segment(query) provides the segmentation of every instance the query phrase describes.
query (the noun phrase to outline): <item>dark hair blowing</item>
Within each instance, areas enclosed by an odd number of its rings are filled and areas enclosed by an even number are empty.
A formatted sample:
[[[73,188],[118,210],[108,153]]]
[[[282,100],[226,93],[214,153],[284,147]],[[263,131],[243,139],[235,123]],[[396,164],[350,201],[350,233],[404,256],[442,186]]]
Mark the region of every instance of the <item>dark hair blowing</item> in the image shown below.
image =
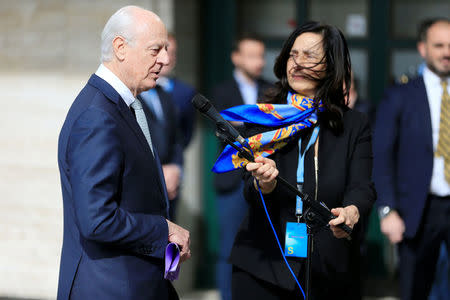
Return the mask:
[[[343,131],[343,112],[346,107],[345,100],[350,87],[351,77],[351,62],[346,40],[340,30],[333,26],[324,24],[318,22],[310,21],[293,31],[285,42],[279,55],[276,60],[274,67],[274,74],[280,80],[275,84],[275,88],[268,92],[262,102],[271,103],[277,103],[281,104],[286,103],[288,91],[296,92],[288,85],[287,74],[287,63],[290,56],[290,52],[297,37],[304,33],[310,32],[322,35],[322,44],[324,53],[324,57],[312,67],[299,66],[300,69],[310,69],[319,64],[325,63],[326,67],[320,78],[314,77],[310,77],[311,80],[317,81],[317,88],[314,97],[316,99],[321,99],[325,107],[325,111],[319,114],[319,122],[324,125],[330,128],[336,135]]]

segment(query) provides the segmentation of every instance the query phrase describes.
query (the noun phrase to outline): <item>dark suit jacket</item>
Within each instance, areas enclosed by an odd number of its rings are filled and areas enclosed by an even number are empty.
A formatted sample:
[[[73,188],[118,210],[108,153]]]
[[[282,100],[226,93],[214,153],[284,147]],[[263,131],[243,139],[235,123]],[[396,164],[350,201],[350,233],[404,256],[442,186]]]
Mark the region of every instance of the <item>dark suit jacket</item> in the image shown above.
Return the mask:
[[[404,85],[397,85],[387,90],[378,108],[374,137],[374,180],[379,195],[378,206],[387,205],[397,209],[405,223],[405,237],[411,238],[415,236],[419,226],[430,186],[433,164],[433,153],[432,134],[430,110],[423,78],[420,77]]]
[[[132,113],[120,96],[111,86],[98,76],[92,75],[87,84],[76,98],[69,111],[59,137],[58,156],[64,207],[64,231],[58,291],[58,299],[152,299],[168,299],[168,282],[163,279],[164,268],[163,261],[164,251],[168,241],[167,208],[168,201],[159,161],[154,158],[143,134]]]
[[[178,121],[178,112],[177,108],[174,104],[171,96],[159,87],[156,89],[160,101],[163,114],[162,119],[158,119],[147,105],[145,101],[142,102],[151,134],[152,142],[158,153],[162,165],[172,163],[177,164],[181,167],[183,163],[183,142]]]
[[[175,104],[178,108],[179,113],[178,118],[178,123],[182,133],[183,146],[185,149],[188,145],[192,137],[194,126],[195,116],[195,112],[192,104],[191,103],[192,98],[195,96],[196,92],[194,88],[183,82],[175,78],[172,78],[173,86],[172,92],[170,94]]]
[[[220,84],[214,89],[212,101],[218,112],[232,107],[245,104],[237,83],[234,78]],[[215,174],[214,181],[215,188],[218,193],[226,193],[235,190],[239,185],[242,179],[242,170],[236,170],[230,172],[219,174]],[[258,100],[262,97],[267,89],[271,87],[271,84],[263,80],[258,80]],[[222,143],[221,142],[220,151],[222,151],[226,144]],[[240,131],[242,128],[236,128]]]
[[[360,224],[367,218],[376,195],[371,179],[372,163],[371,134],[367,117],[359,112],[350,110],[344,113],[344,132],[338,137],[322,125],[319,134],[319,155],[318,200],[323,201],[329,208],[342,207],[354,204],[359,210],[361,217],[360,221],[354,229],[351,240],[334,238],[330,229],[322,228],[315,234],[312,261],[313,285],[324,283],[328,286],[335,285],[348,286],[357,285],[359,270],[359,243],[361,236]],[[259,196],[253,185],[253,178],[250,173],[246,173],[245,197],[250,206],[248,215],[242,224],[236,237],[230,259],[232,264],[250,273],[256,277],[286,289],[294,289],[295,283],[284,262],[270,227]],[[278,182],[273,192],[264,196],[269,213],[284,250],[285,228],[287,221],[296,222],[295,214],[296,196]],[[282,177],[292,184],[296,185],[299,150],[298,141],[294,140],[272,156]],[[314,158],[314,147],[310,147],[305,158],[304,192],[314,199],[315,191]],[[288,259],[294,271],[298,276],[305,259]],[[302,150],[306,147],[311,130],[302,132]],[[261,127],[249,131],[248,136],[263,131]]]

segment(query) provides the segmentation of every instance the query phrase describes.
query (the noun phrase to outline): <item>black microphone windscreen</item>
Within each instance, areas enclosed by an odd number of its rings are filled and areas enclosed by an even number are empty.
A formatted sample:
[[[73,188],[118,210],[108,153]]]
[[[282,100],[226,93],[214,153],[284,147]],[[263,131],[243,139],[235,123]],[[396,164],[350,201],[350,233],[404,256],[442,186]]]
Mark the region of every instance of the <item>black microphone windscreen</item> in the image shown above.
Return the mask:
[[[192,102],[193,106],[205,116],[211,120],[216,123],[217,131],[218,132],[226,135],[232,139],[238,141],[242,145],[246,147],[251,148],[245,140],[233,126],[221,116],[212,104],[201,94],[198,94],[193,97]]]
[[[197,94],[193,97],[192,102],[193,106],[201,112],[204,113],[212,106],[210,102],[202,95],[201,94]]]

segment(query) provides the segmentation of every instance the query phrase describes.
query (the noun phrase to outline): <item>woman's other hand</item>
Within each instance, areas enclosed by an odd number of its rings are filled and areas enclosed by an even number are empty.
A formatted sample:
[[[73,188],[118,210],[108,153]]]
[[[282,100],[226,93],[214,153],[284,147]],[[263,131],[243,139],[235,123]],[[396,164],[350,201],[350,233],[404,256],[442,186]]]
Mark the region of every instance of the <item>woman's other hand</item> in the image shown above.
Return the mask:
[[[354,225],[359,221],[360,216],[358,208],[354,205],[348,205],[350,206],[334,208],[331,211],[332,214],[336,216],[336,218],[331,220],[329,224],[334,236],[337,238],[348,238],[349,234],[337,226],[344,223],[349,227],[353,229]]]
[[[253,177],[255,178],[254,185],[257,190],[257,185],[256,181],[258,181],[260,187],[263,194],[266,194],[272,192],[276,186],[277,182],[276,177],[278,176],[279,172],[274,161],[268,158],[260,157],[255,158],[255,162],[251,162],[246,165],[247,171],[251,172]]]

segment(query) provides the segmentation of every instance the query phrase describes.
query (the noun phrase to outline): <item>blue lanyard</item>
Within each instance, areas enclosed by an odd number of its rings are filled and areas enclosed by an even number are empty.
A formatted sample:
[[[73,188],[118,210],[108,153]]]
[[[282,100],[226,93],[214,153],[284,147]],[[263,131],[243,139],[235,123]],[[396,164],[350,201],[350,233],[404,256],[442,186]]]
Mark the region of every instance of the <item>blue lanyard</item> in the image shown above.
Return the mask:
[[[300,138],[298,142],[299,148],[299,154],[300,152],[297,171],[297,188],[301,191],[302,191],[304,180],[304,161],[306,153],[311,146],[316,142],[318,136],[319,130],[319,126],[316,126],[314,129],[307,146],[302,155],[301,152],[301,147],[302,139]],[[301,197],[297,195],[296,200],[296,213],[295,213],[298,219],[302,214],[303,210],[303,203]]]

